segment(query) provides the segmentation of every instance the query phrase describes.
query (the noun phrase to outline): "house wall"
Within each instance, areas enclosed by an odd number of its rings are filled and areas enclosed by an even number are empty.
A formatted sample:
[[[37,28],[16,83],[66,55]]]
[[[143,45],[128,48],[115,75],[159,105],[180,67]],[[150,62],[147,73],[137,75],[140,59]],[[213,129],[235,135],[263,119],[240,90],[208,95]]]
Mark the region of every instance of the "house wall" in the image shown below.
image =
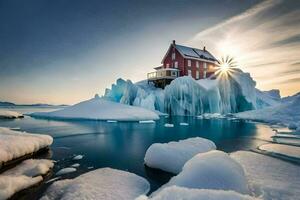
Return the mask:
[[[183,57],[173,45],[169,48],[171,48],[165,58],[163,64],[164,68],[168,68],[167,67],[169,63],[169,68],[175,68],[175,62],[178,62],[178,68],[180,71],[180,76],[187,76],[188,74],[188,72],[189,68],[192,72],[192,76],[195,80],[197,78],[196,75],[197,72],[195,71],[199,71],[199,79],[203,79],[204,77],[204,71],[206,71],[206,78],[210,76],[216,71],[215,68],[215,64],[214,64],[207,62],[207,69],[204,69],[204,62],[202,61],[197,60],[193,59],[187,59]],[[172,60],[172,53],[175,52],[175,58],[176,59]],[[188,60],[191,60],[191,67],[188,66]],[[197,66],[196,62],[199,62],[199,68],[197,68]]]

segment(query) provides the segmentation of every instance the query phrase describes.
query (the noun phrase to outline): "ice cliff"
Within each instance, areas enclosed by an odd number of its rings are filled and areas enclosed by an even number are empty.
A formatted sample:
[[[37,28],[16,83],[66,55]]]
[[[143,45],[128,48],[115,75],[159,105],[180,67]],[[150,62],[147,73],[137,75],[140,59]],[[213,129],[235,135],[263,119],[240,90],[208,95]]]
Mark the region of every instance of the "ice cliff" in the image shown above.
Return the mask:
[[[256,83],[251,77],[249,73],[245,73],[240,70],[235,70],[235,71],[225,76],[221,76],[214,79],[209,79],[195,80],[191,77],[186,76],[178,78],[172,81],[170,85],[166,86],[164,90],[159,88],[155,88],[150,82],[148,85],[147,81],[142,81],[137,83],[133,83],[129,80],[118,79],[116,83],[112,85],[111,89],[106,89],[105,93],[103,97],[108,100],[141,107],[152,110],[155,110],[173,115],[190,115],[194,116],[203,114],[204,113],[222,113],[222,114],[239,112],[261,108],[278,103],[266,92],[262,92],[255,88]]]

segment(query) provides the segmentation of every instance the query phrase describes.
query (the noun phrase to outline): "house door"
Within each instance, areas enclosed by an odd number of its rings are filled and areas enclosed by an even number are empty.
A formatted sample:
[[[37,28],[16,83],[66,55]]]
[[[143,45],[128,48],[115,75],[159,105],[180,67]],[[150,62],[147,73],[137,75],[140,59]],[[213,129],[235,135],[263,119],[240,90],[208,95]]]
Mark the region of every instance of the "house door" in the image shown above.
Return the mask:
[[[192,72],[189,68],[188,72],[188,76],[192,76]]]

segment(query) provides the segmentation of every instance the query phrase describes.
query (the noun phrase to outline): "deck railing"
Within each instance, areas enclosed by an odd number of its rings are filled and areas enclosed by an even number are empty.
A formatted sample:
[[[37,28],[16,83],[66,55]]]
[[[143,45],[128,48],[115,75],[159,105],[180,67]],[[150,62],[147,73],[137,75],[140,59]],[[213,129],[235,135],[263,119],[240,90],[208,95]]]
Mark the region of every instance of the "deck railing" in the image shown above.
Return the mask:
[[[147,74],[148,81],[149,80],[166,79],[174,79],[178,77],[179,75],[179,70],[175,69],[171,68],[173,69],[161,69],[154,72],[151,72]]]

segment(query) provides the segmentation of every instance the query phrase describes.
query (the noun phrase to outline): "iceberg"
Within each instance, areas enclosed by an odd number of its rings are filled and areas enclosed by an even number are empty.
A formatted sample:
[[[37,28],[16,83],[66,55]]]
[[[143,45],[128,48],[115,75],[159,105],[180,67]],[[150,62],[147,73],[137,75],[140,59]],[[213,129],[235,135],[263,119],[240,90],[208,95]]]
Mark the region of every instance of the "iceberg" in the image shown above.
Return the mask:
[[[169,182],[164,185],[157,191],[152,195],[154,196],[159,193],[163,189],[175,185],[175,186],[199,189],[229,190],[232,190],[242,194],[248,194],[249,192],[246,178],[243,167],[239,163],[233,159],[226,153],[217,150],[213,150],[205,153],[200,153],[195,156],[184,164],[182,171],[178,175],[173,177]],[[169,164],[172,165],[172,163]]]
[[[230,156],[243,166],[245,170],[246,176],[248,180],[249,186],[251,193],[258,197],[266,200],[277,199],[279,200],[284,199],[299,199],[300,193],[300,166],[274,158],[256,153],[252,152],[244,151],[239,151],[230,154]]]
[[[0,119],[9,119],[22,118],[25,116],[19,113],[14,111],[4,110],[0,110]]]
[[[262,92],[255,88],[256,83],[251,77],[249,73],[245,73],[238,69],[236,69],[229,77],[218,77],[215,79],[207,79],[195,80],[191,77],[187,76],[177,78],[163,89],[154,87],[153,84],[146,81],[141,81],[137,83],[133,83],[129,80],[118,79],[116,83],[111,86],[111,89],[107,89],[103,97],[104,99],[116,102],[145,108],[150,110],[173,115],[184,115],[196,116],[201,115],[204,113],[222,113],[220,114],[234,113],[261,108],[277,104],[281,100],[276,97],[276,92]]]
[[[52,144],[53,140],[52,136],[37,134],[32,134],[18,131],[12,130],[8,128],[0,127],[0,169],[2,164],[6,162],[23,156],[37,152],[42,149],[48,147]]]
[[[207,189],[194,189],[182,187],[175,186],[171,186],[164,189],[157,194],[151,198],[148,198],[145,196],[140,197],[135,200],[183,200],[181,199],[188,200],[259,200],[255,198],[250,196],[241,194],[234,191],[215,190]]]
[[[209,140],[204,138],[196,137],[178,141],[179,142],[159,143],[154,143],[147,149],[144,160],[146,165],[150,167],[159,169],[176,174],[181,172],[183,165],[194,156],[199,153],[203,153],[208,151],[215,150],[216,148],[215,144]]]
[[[60,119],[78,119],[93,120],[126,121],[133,121],[152,120],[156,120],[160,118],[156,113],[146,109],[134,106],[127,105],[120,103],[109,101],[101,98],[97,96],[96,97],[86,101],[84,101],[74,105],[57,111],[49,112],[38,112],[30,114],[30,116],[35,117],[51,118]]]
[[[52,184],[41,199],[42,200],[54,200],[58,199],[71,200],[91,199],[104,200],[133,200],[138,197],[147,193],[150,189],[150,185],[147,180],[141,177],[129,172],[108,168],[101,168],[81,175],[74,179],[68,179],[55,182]]]

